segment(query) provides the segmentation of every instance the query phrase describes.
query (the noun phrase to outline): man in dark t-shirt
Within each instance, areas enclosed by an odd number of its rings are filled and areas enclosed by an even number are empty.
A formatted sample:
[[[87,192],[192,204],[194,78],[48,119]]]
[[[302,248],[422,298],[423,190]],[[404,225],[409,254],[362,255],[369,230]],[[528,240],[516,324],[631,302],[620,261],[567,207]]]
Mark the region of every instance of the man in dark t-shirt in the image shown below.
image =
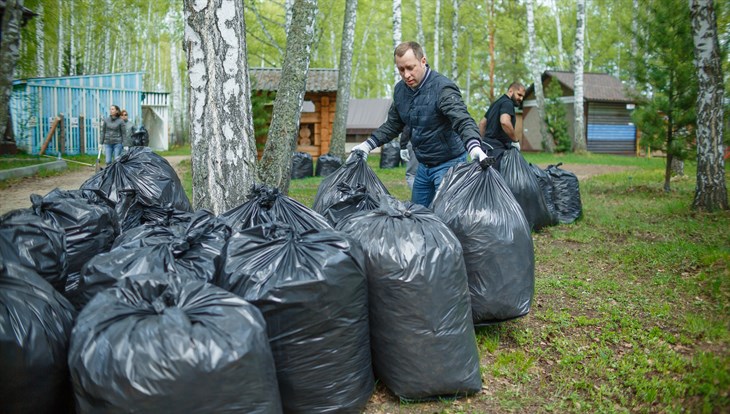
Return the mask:
[[[512,147],[520,150],[518,139],[515,133],[515,106],[519,106],[524,98],[525,92],[525,86],[518,82],[514,82],[509,87],[507,93],[503,95],[492,104],[487,111],[479,124],[479,128],[482,139],[486,147],[485,150],[488,155],[497,159],[497,170],[499,161],[504,151]]]

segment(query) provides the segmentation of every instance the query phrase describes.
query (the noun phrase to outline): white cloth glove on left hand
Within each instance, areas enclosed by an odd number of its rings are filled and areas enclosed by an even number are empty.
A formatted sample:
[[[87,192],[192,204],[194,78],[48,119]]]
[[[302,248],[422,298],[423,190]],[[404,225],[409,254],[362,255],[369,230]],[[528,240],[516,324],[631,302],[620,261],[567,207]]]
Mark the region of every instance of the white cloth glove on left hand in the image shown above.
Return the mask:
[[[364,152],[364,159],[367,159],[367,156],[369,152],[373,149],[370,144],[366,141],[365,141],[353,147],[347,159],[347,162],[349,162],[354,158],[355,154],[355,152],[359,150],[360,151]]]
[[[475,146],[469,153],[472,159],[472,160],[476,160],[480,163],[483,159],[487,158],[487,154],[478,146]]]
[[[511,145],[513,147],[517,149],[517,150],[521,150],[521,148],[519,142],[512,142]]]
[[[400,152],[400,157],[403,161],[408,162],[410,161],[410,155],[408,150],[406,149],[401,149]]]

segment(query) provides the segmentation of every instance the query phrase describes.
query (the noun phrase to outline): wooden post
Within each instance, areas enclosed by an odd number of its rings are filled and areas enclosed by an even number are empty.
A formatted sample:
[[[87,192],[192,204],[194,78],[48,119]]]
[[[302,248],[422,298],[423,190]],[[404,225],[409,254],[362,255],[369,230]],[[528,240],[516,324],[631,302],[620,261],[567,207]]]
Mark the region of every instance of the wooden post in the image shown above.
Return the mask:
[[[85,141],[85,119],[83,116],[79,116],[79,128],[80,154],[85,154],[86,152]]]
[[[59,118],[56,118],[53,123],[49,132],[47,135],[39,153],[39,155],[43,155],[49,144],[51,139],[52,138],[59,123]]]
[[[58,118],[59,118],[60,122],[59,123],[59,141],[60,143],[59,148],[58,157],[61,158],[61,155],[65,153],[66,130],[65,125],[64,119],[65,119],[63,114],[59,114]]]

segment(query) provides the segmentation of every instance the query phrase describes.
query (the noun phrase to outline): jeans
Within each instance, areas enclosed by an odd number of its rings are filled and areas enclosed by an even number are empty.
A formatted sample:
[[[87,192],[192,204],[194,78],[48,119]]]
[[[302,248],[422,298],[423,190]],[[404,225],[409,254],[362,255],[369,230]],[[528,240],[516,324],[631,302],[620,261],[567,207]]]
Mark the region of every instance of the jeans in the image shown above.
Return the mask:
[[[112,162],[112,158],[115,160],[119,158],[121,155],[123,147],[123,144],[119,143],[120,144],[105,144],[105,148],[106,164],[108,165]]]
[[[412,202],[418,204],[429,207],[434,198],[444,176],[451,167],[458,164],[466,162],[466,153],[455,158],[433,167],[427,167],[423,164],[419,164],[414,181],[412,195]]]

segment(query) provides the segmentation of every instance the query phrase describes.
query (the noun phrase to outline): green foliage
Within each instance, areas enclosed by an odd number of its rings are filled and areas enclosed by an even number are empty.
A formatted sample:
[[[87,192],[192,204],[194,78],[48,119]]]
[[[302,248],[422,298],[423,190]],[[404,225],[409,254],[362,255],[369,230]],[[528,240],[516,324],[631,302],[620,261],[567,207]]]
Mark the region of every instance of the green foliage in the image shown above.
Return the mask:
[[[272,106],[275,96],[275,92],[265,91],[256,91],[258,92],[251,95],[252,115],[257,149],[263,150],[268,135],[270,122],[271,122]]]
[[[553,138],[556,152],[570,152],[572,147],[572,142],[568,132],[568,125],[567,116],[564,103],[560,101],[562,94],[562,89],[558,81],[552,80],[545,89],[545,109],[546,121],[548,132]]]

